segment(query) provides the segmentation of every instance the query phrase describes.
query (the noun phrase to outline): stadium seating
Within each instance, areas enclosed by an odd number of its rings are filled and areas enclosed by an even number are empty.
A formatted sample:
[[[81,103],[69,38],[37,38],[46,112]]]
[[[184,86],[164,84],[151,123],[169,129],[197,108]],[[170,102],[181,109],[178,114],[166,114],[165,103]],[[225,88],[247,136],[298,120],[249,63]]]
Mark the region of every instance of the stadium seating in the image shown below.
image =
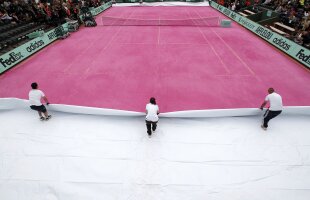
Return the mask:
[[[30,22],[22,22],[24,23],[1,25],[0,28],[0,55],[4,54],[12,49],[17,47],[30,40],[26,35],[32,32],[46,29],[46,25],[38,23]]]

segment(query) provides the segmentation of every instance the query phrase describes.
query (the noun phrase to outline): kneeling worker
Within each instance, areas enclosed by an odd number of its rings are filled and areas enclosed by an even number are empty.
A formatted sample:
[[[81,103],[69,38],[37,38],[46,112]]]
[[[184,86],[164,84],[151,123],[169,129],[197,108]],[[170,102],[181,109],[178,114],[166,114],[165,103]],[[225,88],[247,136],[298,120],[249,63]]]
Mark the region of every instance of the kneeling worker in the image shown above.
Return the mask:
[[[35,82],[31,84],[32,89],[29,93],[29,98],[30,108],[33,110],[39,111],[38,112],[41,121],[45,120],[49,120],[51,117],[51,115],[49,115],[45,106],[41,103],[41,99],[42,99],[47,103],[45,104],[49,105],[49,102],[47,98],[44,93],[40,90],[38,88],[38,84]]]

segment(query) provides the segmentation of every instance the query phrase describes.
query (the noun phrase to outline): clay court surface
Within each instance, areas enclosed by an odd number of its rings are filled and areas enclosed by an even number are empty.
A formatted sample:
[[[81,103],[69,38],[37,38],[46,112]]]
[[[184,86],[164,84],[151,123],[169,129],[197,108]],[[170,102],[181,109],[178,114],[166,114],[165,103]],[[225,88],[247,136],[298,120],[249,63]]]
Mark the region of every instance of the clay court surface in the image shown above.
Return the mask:
[[[190,110],[258,107],[265,97],[267,88],[272,86],[282,95],[285,106],[298,106],[309,105],[310,99],[310,72],[301,65],[237,24],[233,23],[231,28],[211,27],[176,26],[100,26],[100,21],[103,16],[109,16],[127,18],[154,19],[173,19],[196,18],[220,16],[226,18],[215,10],[209,7],[113,7],[96,17],[99,26],[92,28],[82,28],[65,40],[55,42],[26,61],[0,76],[0,97],[14,97],[27,99],[31,82],[36,81],[52,103],[138,111],[143,111],[150,96],[156,96],[162,112],[185,110]]]

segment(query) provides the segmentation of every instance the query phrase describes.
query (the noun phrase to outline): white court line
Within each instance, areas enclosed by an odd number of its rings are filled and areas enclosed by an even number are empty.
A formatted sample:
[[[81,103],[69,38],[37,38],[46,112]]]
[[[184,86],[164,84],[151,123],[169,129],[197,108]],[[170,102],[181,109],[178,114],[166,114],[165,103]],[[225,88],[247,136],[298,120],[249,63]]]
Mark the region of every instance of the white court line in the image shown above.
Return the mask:
[[[210,28],[213,33],[215,33],[216,36],[217,34],[217,36],[225,45],[237,58],[243,65],[253,76],[259,80],[260,80],[256,75],[254,71],[246,64],[248,63],[245,63],[235,51],[222,39],[224,38],[222,38],[211,28]],[[201,15],[195,10],[194,10],[199,17],[201,17]]]
[[[158,43],[156,44],[160,45],[160,26],[158,26],[158,42],[157,40]],[[159,17],[159,22],[160,20],[160,15]]]
[[[212,50],[218,58],[222,64],[223,67],[227,73],[228,74],[230,74],[230,72],[228,68],[219,55],[215,50],[214,48],[208,40],[206,36],[204,35],[199,26],[197,27],[205,40],[211,48]],[[191,17],[188,10],[187,11],[187,7],[186,10],[189,17]]]
[[[98,51],[98,55],[100,55],[100,53],[106,50],[112,43],[120,31],[122,27],[121,25],[118,30],[114,33],[112,37],[106,46],[99,52]],[[90,68],[91,64],[95,61],[93,60],[90,64],[88,68],[86,69],[85,74],[88,74],[89,71],[91,67]],[[135,11],[134,9],[132,13],[130,13],[129,18]]]

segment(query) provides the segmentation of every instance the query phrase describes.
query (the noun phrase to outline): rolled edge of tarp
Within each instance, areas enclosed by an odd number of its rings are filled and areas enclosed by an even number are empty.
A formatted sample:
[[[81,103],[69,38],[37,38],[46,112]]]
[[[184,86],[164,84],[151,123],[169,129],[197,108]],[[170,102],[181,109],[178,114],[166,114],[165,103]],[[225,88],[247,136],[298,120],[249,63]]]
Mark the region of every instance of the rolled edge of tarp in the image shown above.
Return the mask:
[[[193,118],[216,117],[236,117],[261,115],[265,110],[263,111],[257,108],[235,108],[233,109],[218,109],[196,110],[190,110],[180,111],[161,113],[159,117],[176,118]],[[71,105],[57,104],[50,104],[47,108],[51,111],[55,111],[59,112],[79,114],[97,115],[118,116],[145,116],[145,112],[139,112],[122,110],[103,108],[91,107]],[[0,110],[29,109],[29,104],[28,100],[21,99],[15,98],[0,98]],[[283,114],[289,114],[310,115],[310,106],[286,106],[283,110]]]

